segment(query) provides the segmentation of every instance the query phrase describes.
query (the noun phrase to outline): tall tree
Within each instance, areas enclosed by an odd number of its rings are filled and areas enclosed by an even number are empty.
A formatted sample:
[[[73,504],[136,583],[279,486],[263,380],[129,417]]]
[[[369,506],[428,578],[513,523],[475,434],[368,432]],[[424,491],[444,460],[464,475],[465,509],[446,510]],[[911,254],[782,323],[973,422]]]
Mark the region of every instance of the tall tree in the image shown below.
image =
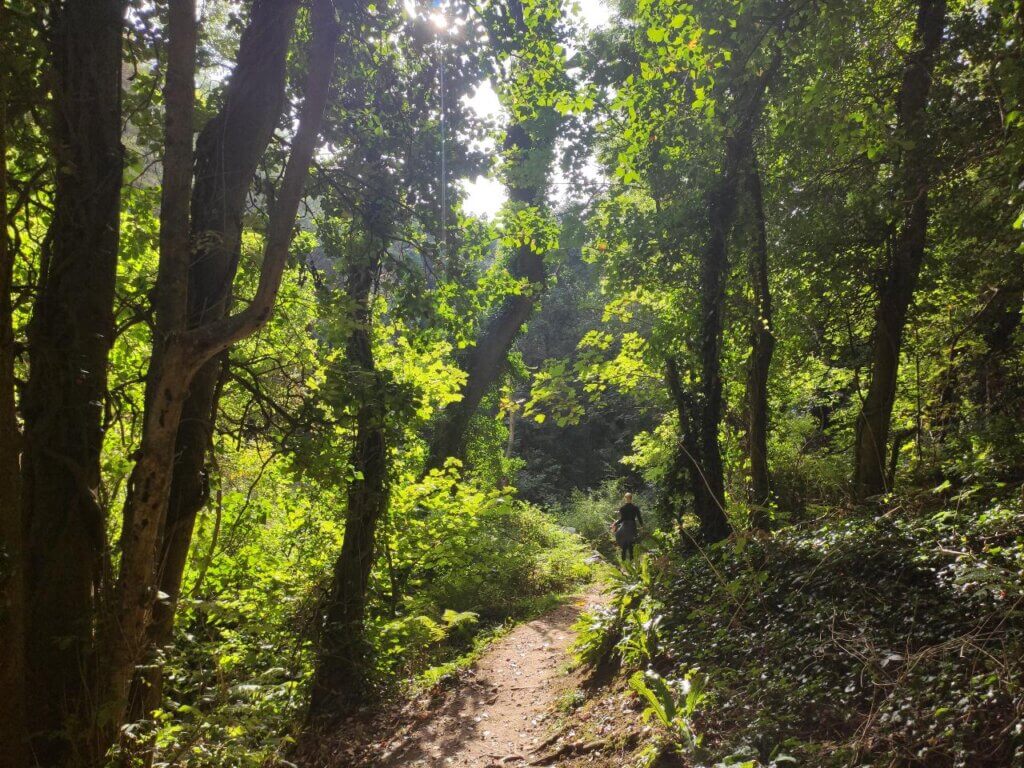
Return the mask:
[[[204,126],[196,141],[194,171],[191,162],[187,166],[191,188],[189,241],[171,246],[192,250],[187,274],[166,275],[159,295],[168,305],[162,314],[168,320],[157,332],[165,340],[181,323],[190,328],[224,318],[229,310],[239,259],[244,216],[257,168],[267,149],[285,102],[286,62],[300,1],[275,2],[256,0],[241,38],[236,64],[223,95],[220,111]],[[176,440],[174,471],[164,532],[160,540],[159,589],[168,597],[154,605],[148,640],[150,653],[169,642],[196,516],[208,498],[207,453],[212,437],[225,359],[219,354],[202,366],[190,384]],[[132,696],[133,715],[140,717],[160,704],[161,692],[159,666],[149,665]],[[184,290],[182,285],[166,285],[174,279],[187,283],[186,318],[176,317],[177,305],[169,298]]]
[[[536,106],[552,99],[537,99],[536,83],[549,83],[550,88],[563,87],[563,53],[559,41],[557,1],[549,8],[541,4],[527,5],[517,0],[487,3],[480,11],[495,54],[493,72],[512,116],[503,145],[503,169],[512,215],[532,227],[548,216],[546,199],[559,121],[558,113],[550,107]],[[508,296],[486,321],[461,364],[467,375],[460,400],[447,408],[431,440],[427,468],[440,468],[448,457],[465,459],[468,428],[482,401],[500,377],[516,338],[544,293],[547,277],[546,252],[538,233],[525,233],[509,259],[508,272],[521,288]],[[545,76],[533,80],[538,70]]]
[[[372,290],[381,268],[381,240],[369,237],[366,251],[351,255],[346,280],[347,293],[352,304],[351,328],[345,348],[345,366],[349,379],[348,385],[355,400],[355,435],[349,460],[355,474],[348,486],[343,547],[335,563],[330,592],[326,602],[319,657],[311,695],[310,716],[317,720],[336,718],[367,702],[369,658],[363,624],[366,612],[369,580],[376,555],[376,528],[387,509],[388,495],[387,424],[387,402],[382,374],[376,368],[372,344],[373,298]]]
[[[723,102],[718,129],[722,143],[720,166],[706,196],[707,238],[699,253],[699,280],[700,310],[698,360],[700,374],[699,395],[696,399],[697,443],[700,481],[695,489],[695,508],[705,540],[713,543],[726,537],[732,529],[725,515],[725,487],[719,434],[723,411],[722,378],[722,349],[727,276],[729,269],[728,244],[738,208],[740,186],[754,150],[753,137],[760,122],[765,93],[781,62],[781,53],[776,51],[769,62],[754,70],[749,61],[759,53],[761,36],[752,20],[748,17],[749,30],[741,21],[736,27],[758,41],[751,50],[745,40],[744,47],[734,52],[731,61],[743,63],[729,67],[716,90]],[[789,13],[784,13],[772,22],[781,27]],[[727,89],[735,94],[730,104],[726,97]]]
[[[765,98],[794,39],[791,29],[803,21],[808,5],[767,1],[755,3],[709,2],[681,8],[668,1],[637,5],[627,73],[613,104],[623,112],[624,128],[615,146],[616,172],[625,186],[643,181],[650,198],[649,227],[639,227],[633,247],[641,253],[656,249],[657,266],[648,271],[635,264],[619,277],[628,284],[650,279],[657,283],[655,291],[669,290],[677,304],[672,312],[659,308],[665,323],[654,339],[659,358],[670,360],[665,376],[680,416],[677,444],[682,448],[671,474],[677,482],[684,476],[682,458],[691,463],[693,505],[705,541],[717,542],[731,531],[726,514],[725,482],[720,434],[723,416],[723,352],[731,249],[737,238],[733,233],[754,154],[754,137],[761,123]],[[678,370],[682,361],[680,347],[686,347],[690,375],[686,386]],[[758,317],[764,312],[763,291],[758,290]],[[667,101],[689,105],[687,110],[665,107]]]
[[[767,384],[776,341],[772,324],[772,313],[767,232],[761,178],[756,149],[751,147],[745,172],[744,185],[747,194],[748,212],[753,231],[749,261],[749,272],[753,298],[750,326],[750,343],[751,349],[746,381],[748,451],[751,470],[750,501],[755,509],[751,521],[755,527],[764,528],[768,526],[768,516],[765,508],[771,497],[771,485],[767,451],[769,415]]]
[[[945,26],[946,0],[919,0],[913,37],[913,49],[908,53],[897,100],[897,134],[902,150],[894,174],[897,221],[888,255],[885,275],[880,290],[872,338],[871,379],[856,425],[854,483],[856,495],[863,499],[886,491],[886,455],[892,411],[895,400],[900,357],[906,320],[925,253],[929,218],[929,189],[934,173],[934,150],[929,138],[928,108],[932,77]]]
[[[24,544],[24,529],[20,499],[20,449],[21,437],[15,402],[15,347],[12,298],[15,252],[8,233],[8,192],[7,175],[9,70],[5,65],[0,72],[0,689],[6,693],[0,701],[0,721],[5,725],[0,731],[0,766],[19,766],[27,763],[26,721],[25,717],[24,578],[22,551]],[[0,1],[0,39],[7,43],[7,3]]]
[[[544,292],[547,275],[544,253],[528,241],[516,248],[508,267],[511,278],[526,284],[523,289],[506,297],[497,310],[487,321],[469,352],[465,356],[462,366],[467,373],[461,399],[447,408],[431,443],[428,468],[440,468],[448,458],[465,459],[467,433],[472,419],[484,398],[501,376],[509,353],[524,324],[529,318]],[[537,169],[549,166],[554,140],[553,134],[538,120],[528,124],[516,123],[509,128],[504,146],[511,166],[507,184],[510,202],[531,209],[543,206],[547,183],[547,173],[537,174]]]
[[[266,323],[274,306],[332,78],[337,29],[333,4],[327,0],[312,1],[304,92],[282,181],[272,198],[260,282],[253,301],[239,312],[192,320],[208,293],[189,286],[190,276],[204,289],[210,284],[190,271],[195,259],[208,268],[205,251],[225,247],[221,265],[237,252],[244,198],[280,112],[284,64],[297,4],[266,1],[253,6],[254,27],[240,49],[244,77],[232,78],[237,98],[223,110],[219,139],[231,143],[205,156],[210,167],[193,168],[193,108],[197,61],[195,4],[190,0],[173,0],[168,11],[159,269],[153,301],[156,317],[152,360],[148,377],[142,440],[125,505],[119,559],[109,557],[105,513],[98,498],[102,408],[106,393],[106,366],[114,332],[113,293],[117,264],[122,156],[120,142],[121,45],[124,4],[69,2],[52,7],[49,35],[55,71],[52,118],[56,163],[55,206],[28,335],[30,370],[22,404],[26,438],[22,467],[24,516],[28,523],[27,606],[28,711],[34,757],[41,765],[100,764],[126,718],[129,683],[152,638],[158,579],[172,569],[161,568],[170,494],[180,420],[192,380],[206,363]],[[214,223],[214,234],[201,227],[206,214],[233,219]],[[202,176],[200,199],[192,202],[194,174]],[[220,283],[210,290],[224,302],[231,291]],[[192,207],[201,233],[193,239]]]
[[[191,382],[205,363],[265,325],[274,309],[311,160],[315,150],[332,79],[338,26],[331,0],[313,0],[310,15],[311,39],[309,43],[303,99],[284,174],[270,211],[258,287],[251,302],[238,312],[189,328],[187,322],[187,279],[192,254],[189,249],[162,250],[157,303],[173,321],[163,325],[150,366],[142,439],[132,477],[121,541],[122,554],[110,617],[105,624],[104,641],[105,660],[101,684],[102,698],[115,723],[122,720],[126,711],[132,672],[147,648],[148,625],[154,602],[154,582],[170,494],[178,431]],[[166,197],[161,212],[162,226],[171,207]],[[179,213],[185,203],[180,194],[172,204]],[[174,238],[188,238],[188,229],[181,229]],[[185,226],[178,212],[175,226]],[[161,232],[162,245],[170,239]]]
[[[346,293],[341,321],[347,330],[341,360],[329,370],[331,389],[341,395],[332,405],[342,421],[350,421],[354,432],[348,457],[352,477],[346,481],[345,532],[341,550],[335,561],[330,591],[322,607],[323,622],[309,715],[312,722],[329,721],[367,703],[372,687],[372,647],[365,634],[370,579],[377,553],[378,528],[388,512],[391,465],[389,445],[409,402],[397,392],[386,371],[378,370],[374,352],[374,303],[382,275],[392,284],[395,312],[407,312],[401,293],[421,287],[419,270],[410,271],[396,246],[399,240],[414,241],[424,254],[431,250],[422,233],[437,231],[437,147],[454,157],[449,168],[455,175],[477,167],[478,160],[465,145],[467,127],[472,127],[462,97],[478,83],[480,62],[487,48],[467,36],[440,38],[428,19],[396,12],[352,21],[354,28],[338,58],[344,63],[338,79],[340,109],[330,117],[326,135],[336,154],[321,165],[322,207],[331,217],[320,230],[325,255],[345,280],[337,281]],[[402,46],[381,51],[373,39],[401,38]],[[453,17],[470,12],[468,6],[456,5],[446,9]],[[430,86],[437,82],[445,89],[440,105]],[[353,119],[353,115],[372,114],[373,121]],[[447,268],[455,259],[442,251]],[[439,128],[446,134],[444,143],[439,142]],[[325,296],[326,306],[337,306]]]
[[[695,512],[700,520],[704,540],[715,542],[726,537],[731,529],[725,514],[725,488],[719,435],[723,409],[721,368],[722,344],[728,263],[727,244],[737,208],[737,188],[745,154],[750,151],[750,140],[764,87],[756,93],[757,107],[748,107],[748,114],[741,116],[737,130],[725,140],[726,148],[719,179],[707,195],[707,222],[709,226],[709,237],[700,255],[700,318],[699,343],[700,395],[697,401],[697,460],[700,479],[695,489]]]
[[[108,578],[105,513],[98,502],[103,403],[106,396],[108,354],[114,339],[113,301],[117,267],[123,152],[121,144],[121,77],[124,0],[66,0],[52,4],[48,32],[53,76],[51,121],[55,179],[53,216],[28,333],[29,378],[23,393],[24,449],[22,460],[22,501],[27,530],[26,560],[28,677],[27,715],[34,732],[32,751],[39,764],[59,765],[68,757],[67,726],[86,716],[86,689],[92,682],[91,652],[98,593]]]

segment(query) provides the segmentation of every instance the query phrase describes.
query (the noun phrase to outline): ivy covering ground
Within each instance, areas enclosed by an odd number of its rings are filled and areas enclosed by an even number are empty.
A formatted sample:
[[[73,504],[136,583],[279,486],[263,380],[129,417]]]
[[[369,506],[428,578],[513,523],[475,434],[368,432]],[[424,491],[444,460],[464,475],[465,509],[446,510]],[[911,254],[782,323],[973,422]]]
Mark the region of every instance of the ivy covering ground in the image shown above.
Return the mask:
[[[987,504],[927,506],[913,501],[880,517],[859,511],[838,512],[824,519],[793,526],[765,539],[740,536],[704,552],[669,550],[652,553],[648,563],[622,577],[608,611],[584,621],[579,652],[594,662],[612,653],[626,669],[648,669],[639,693],[654,689],[648,717],[668,706],[681,712],[686,693],[700,687],[699,703],[685,721],[700,741],[688,747],[680,729],[658,724],[655,750],[645,752],[670,764],[767,766],[788,763],[819,766],[1007,766],[1024,761],[1024,521],[1019,499]],[[667,689],[658,705],[657,686]]]

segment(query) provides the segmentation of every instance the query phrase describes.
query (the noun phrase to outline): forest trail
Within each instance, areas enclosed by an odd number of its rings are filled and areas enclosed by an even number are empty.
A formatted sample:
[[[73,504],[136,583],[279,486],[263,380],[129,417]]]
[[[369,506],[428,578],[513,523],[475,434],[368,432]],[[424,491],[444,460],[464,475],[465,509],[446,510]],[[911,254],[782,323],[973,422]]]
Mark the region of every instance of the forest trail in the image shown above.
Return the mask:
[[[394,738],[378,768],[478,768],[528,765],[550,734],[551,710],[558,700],[573,684],[566,670],[570,659],[568,648],[575,636],[571,626],[585,609],[601,601],[600,588],[594,585],[584,593],[535,620],[517,627],[492,645],[480,658],[456,690],[410,729]]]

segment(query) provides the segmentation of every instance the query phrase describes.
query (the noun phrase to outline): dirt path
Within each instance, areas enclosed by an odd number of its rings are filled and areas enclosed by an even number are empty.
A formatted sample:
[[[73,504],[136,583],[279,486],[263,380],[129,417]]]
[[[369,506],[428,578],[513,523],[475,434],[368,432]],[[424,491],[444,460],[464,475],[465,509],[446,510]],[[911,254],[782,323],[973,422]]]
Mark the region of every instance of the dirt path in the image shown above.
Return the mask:
[[[534,621],[519,626],[491,646],[478,661],[465,681],[453,695],[448,697],[411,731],[398,737],[388,748],[377,768],[477,768],[524,765],[533,751],[548,738],[552,707],[572,685],[566,672],[570,657],[566,649],[574,637],[571,626],[585,608],[599,600],[598,589],[594,588],[571,603],[562,606]]]

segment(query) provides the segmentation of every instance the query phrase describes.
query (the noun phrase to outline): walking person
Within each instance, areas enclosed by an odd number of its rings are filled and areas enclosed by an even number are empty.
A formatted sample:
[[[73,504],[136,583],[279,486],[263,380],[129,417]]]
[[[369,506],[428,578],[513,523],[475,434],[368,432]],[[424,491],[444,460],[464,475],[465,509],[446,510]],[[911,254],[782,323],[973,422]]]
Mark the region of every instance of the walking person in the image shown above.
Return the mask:
[[[634,544],[640,537],[640,531],[643,525],[640,509],[633,502],[633,493],[625,493],[623,500],[623,504],[618,511],[619,517],[612,523],[611,530],[620,549],[622,562],[634,559]]]

